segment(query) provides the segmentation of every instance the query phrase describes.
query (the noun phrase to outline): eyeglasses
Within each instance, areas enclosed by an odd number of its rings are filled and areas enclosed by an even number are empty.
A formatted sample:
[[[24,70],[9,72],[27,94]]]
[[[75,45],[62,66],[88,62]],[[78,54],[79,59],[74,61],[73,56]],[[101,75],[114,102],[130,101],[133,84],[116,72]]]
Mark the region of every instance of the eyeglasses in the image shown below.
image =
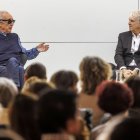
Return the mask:
[[[4,21],[8,23],[8,24],[15,23],[15,20],[11,19],[0,19],[0,21]]]

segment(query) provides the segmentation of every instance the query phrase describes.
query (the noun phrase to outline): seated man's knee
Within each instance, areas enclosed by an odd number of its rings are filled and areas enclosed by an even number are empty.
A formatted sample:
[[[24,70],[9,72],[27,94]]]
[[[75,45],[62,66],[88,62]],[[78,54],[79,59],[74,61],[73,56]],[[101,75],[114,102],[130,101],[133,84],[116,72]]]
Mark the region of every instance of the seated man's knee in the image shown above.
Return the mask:
[[[10,67],[15,66],[13,67],[19,66],[20,63],[19,62],[16,58],[13,57],[9,59],[7,63],[7,67]]]
[[[17,64],[18,60],[16,58],[12,57],[7,61],[10,62],[16,62]]]

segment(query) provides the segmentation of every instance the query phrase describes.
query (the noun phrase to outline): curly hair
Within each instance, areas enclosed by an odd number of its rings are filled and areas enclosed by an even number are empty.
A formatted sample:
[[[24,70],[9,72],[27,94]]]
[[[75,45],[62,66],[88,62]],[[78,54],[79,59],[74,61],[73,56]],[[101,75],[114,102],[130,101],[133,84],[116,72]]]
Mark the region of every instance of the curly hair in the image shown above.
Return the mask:
[[[102,59],[98,57],[90,56],[92,57],[89,56],[85,57],[84,57],[80,64],[80,79],[82,83],[82,92],[88,94],[94,94],[96,88],[103,80],[107,80],[107,79],[111,78],[112,74],[112,70],[110,65]]]

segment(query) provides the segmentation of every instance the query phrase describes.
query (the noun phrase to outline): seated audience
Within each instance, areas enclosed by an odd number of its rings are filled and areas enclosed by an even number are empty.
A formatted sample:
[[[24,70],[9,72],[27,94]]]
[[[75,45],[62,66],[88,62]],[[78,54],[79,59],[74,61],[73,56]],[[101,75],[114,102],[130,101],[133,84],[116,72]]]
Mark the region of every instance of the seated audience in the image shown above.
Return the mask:
[[[76,135],[79,130],[79,129],[76,112],[77,112],[76,97],[76,96],[73,92],[61,90],[52,90],[48,92],[48,89],[47,91],[43,91],[44,94],[40,97],[38,105],[38,113],[39,117],[38,119],[39,125],[41,132],[42,136],[42,140],[73,140],[74,138],[73,136],[75,133]]]
[[[52,85],[46,82],[48,81],[39,79],[36,77],[32,77],[28,79],[25,83],[22,90],[22,93],[28,95],[34,95],[39,97],[39,95],[40,97],[42,92],[41,91],[46,89],[47,91],[47,89],[50,90],[54,88],[51,86]],[[33,82],[32,80],[33,78]]]
[[[42,80],[38,78],[39,77],[33,76],[29,78],[25,81],[25,82],[21,91],[23,93],[29,92],[30,88],[30,86],[32,83],[39,82]],[[46,81],[46,80],[45,79],[45,81]]]
[[[87,108],[92,109],[93,115],[93,120],[92,118],[93,126],[94,126],[98,125],[102,116],[103,116],[103,111],[98,107],[97,102],[97,98],[95,94],[96,87],[103,81],[111,78],[112,74],[111,66],[106,62],[100,58],[98,57],[90,56],[86,56],[88,57],[84,57],[81,62],[79,68],[80,66],[80,73],[81,91],[79,95],[79,108]]]
[[[37,117],[36,110],[37,98],[34,98],[34,95],[33,97],[21,94],[18,94],[15,98],[11,104],[9,111],[10,127],[11,125],[12,130],[13,130],[23,137],[26,140],[40,140],[40,132],[37,123]]]
[[[100,125],[93,129],[92,134],[92,140],[96,140],[94,139],[99,136],[99,140],[100,140],[100,134],[102,138],[102,133],[108,133],[106,132],[112,130],[112,129],[117,123],[123,119],[128,116],[128,110],[133,103],[133,94],[131,90],[127,85],[113,81],[104,81],[98,86],[96,90],[96,94],[98,97],[98,104],[101,109],[106,113],[110,113],[111,115],[110,119],[104,124]],[[104,136],[106,140],[106,136],[104,134]]]
[[[134,102],[130,109],[129,110],[129,116],[134,117],[140,117],[140,77],[136,76],[134,76],[129,78],[125,81],[125,82],[128,86],[129,87],[132,89],[134,98]]]
[[[13,99],[16,95],[17,93],[18,95],[18,90],[15,84],[12,80],[2,77],[0,77],[0,125],[10,126],[9,125],[8,113],[9,111],[9,105]]]
[[[69,90],[73,91],[77,93],[78,92],[77,87],[78,77],[76,73],[72,71],[61,70],[59,71],[58,71],[51,76],[50,81],[54,86],[55,87],[59,89]]]
[[[31,64],[25,69],[24,77],[25,81],[30,78],[30,77],[35,76],[41,79],[47,79],[47,72],[46,68],[42,63],[38,62],[35,62]]]
[[[11,102],[18,93],[18,90],[16,85],[12,80],[2,77],[0,77],[0,140],[22,140],[24,139],[10,128],[9,113],[9,107],[11,103]]]

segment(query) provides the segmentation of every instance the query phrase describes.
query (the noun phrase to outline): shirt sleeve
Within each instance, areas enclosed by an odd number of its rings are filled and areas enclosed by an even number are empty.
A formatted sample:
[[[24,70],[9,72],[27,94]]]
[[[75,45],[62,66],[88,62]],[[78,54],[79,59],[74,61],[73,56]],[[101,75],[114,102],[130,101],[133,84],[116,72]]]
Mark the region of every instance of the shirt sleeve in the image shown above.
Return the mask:
[[[26,55],[28,60],[30,60],[36,58],[38,56],[39,52],[37,49],[38,48],[34,48],[27,50],[22,46],[21,42],[19,37],[18,36],[18,41],[20,48],[21,46],[22,53],[24,53]]]

